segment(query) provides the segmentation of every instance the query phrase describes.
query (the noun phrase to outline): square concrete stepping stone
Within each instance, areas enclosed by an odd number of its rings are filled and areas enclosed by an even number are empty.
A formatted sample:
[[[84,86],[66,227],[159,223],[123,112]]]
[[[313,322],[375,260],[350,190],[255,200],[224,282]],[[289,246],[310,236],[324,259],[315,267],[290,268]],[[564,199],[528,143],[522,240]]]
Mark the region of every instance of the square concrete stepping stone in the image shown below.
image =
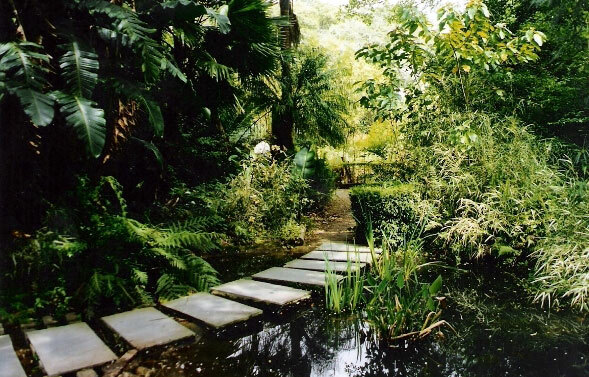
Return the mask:
[[[304,285],[325,286],[326,273],[322,272],[278,267],[274,267],[258,273],[252,276],[253,279],[286,283],[295,283]],[[336,277],[338,280],[342,279],[341,275]]]
[[[166,307],[191,317],[217,329],[233,324],[246,321],[251,318],[263,314],[262,310],[255,308],[220,297],[206,293],[198,293],[177,299],[163,304]]]
[[[340,261],[346,262],[349,260],[354,263],[356,262],[370,264],[372,263],[372,254],[368,253],[341,252],[333,251],[328,251],[314,250],[309,253],[302,256],[301,259],[313,259],[318,260],[325,261],[326,259],[330,261]]]
[[[336,251],[344,251],[364,253],[370,253],[370,249],[368,246],[338,241],[325,241],[315,250]],[[374,248],[375,253],[380,253],[383,251],[379,248]]]
[[[86,323],[81,322],[73,324],[41,330],[31,331],[26,334],[33,350],[38,356],[42,367],[47,374],[51,376],[64,374],[101,365],[116,359],[116,355],[108,348]]]
[[[329,263],[329,269],[334,272],[348,272],[348,262],[326,261],[322,260],[302,259],[298,259],[289,262],[284,265],[284,267],[288,268],[309,270],[320,271],[326,271]],[[365,267],[367,265],[365,263],[351,262],[349,266],[351,272],[353,272]]]
[[[252,280],[243,279],[231,282],[212,288],[211,292],[216,295],[223,296],[233,299],[242,299],[249,300],[266,304],[282,306],[292,304],[310,298],[310,292],[304,290]]]
[[[101,319],[105,324],[123,338],[136,349],[140,350],[151,347],[165,344],[194,336],[196,334],[153,307],[147,307],[104,317]]]
[[[26,374],[22,367],[18,358],[14,350],[11,339],[9,335],[0,336],[0,377],[26,377]]]

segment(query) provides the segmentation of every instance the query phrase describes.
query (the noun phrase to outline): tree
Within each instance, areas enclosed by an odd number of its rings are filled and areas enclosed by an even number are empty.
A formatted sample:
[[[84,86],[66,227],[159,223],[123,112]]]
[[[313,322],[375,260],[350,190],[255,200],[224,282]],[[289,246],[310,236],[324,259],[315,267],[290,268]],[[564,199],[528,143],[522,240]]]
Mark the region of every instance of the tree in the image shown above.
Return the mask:
[[[196,118],[189,126],[213,124],[220,130],[220,108],[237,104],[236,90],[241,80],[274,70],[278,50],[272,20],[266,15],[267,3],[261,0],[202,1],[190,0],[156,1],[59,0],[50,2],[2,2],[0,12],[0,147],[2,193],[0,206],[3,214],[15,214],[13,219],[2,224],[12,228],[18,223],[37,223],[42,216],[41,205],[27,214],[16,203],[40,203],[42,198],[51,199],[73,183],[73,176],[84,170],[96,177],[102,174],[116,175],[124,183],[129,168],[120,157],[128,144],[135,143],[144,155],[154,155],[161,162],[162,155],[156,145],[162,146],[162,137],[179,134],[180,125]],[[212,116],[207,121],[205,107]]]
[[[251,99],[262,107],[271,110],[273,120],[286,118],[291,124],[290,141],[295,134],[300,144],[311,143],[338,145],[345,141],[345,131],[348,126],[344,118],[349,108],[349,100],[338,85],[337,73],[328,67],[328,59],[324,54],[314,49],[300,49],[293,58],[285,75],[284,70],[281,77],[277,79],[268,79],[258,82],[252,86],[251,91],[256,95]]]
[[[469,109],[475,100],[480,101],[487,97],[476,90],[489,91],[487,87],[476,87],[474,84],[479,77],[487,77],[488,73],[509,70],[520,64],[535,61],[538,57],[537,53],[546,39],[545,34],[532,27],[520,31],[515,36],[503,23],[492,23],[490,11],[481,0],[471,0],[467,5],[464,13],[459,13],[449,6],[438,10],[438,23],[432,28],[425,15],[413,8],[401,7],[398,16],[398,25],[389,33],[390,41],[384,45],[370,45],[358,51],[357,56],[377,65],[383,70],[384,82],[369,80],[362,85],[366,94],[361,101],[363,105],[376,111],[379,118],[384,119],[394,116],[413,98],[419,98],[424,89],[429,87],[438,89],[437,94],[446,99],[446,104]],[[491,95],[502,96],[501,91],[489,88],[495,92]]]
[[[292,76],[291,72],[292,54],[291,50],[298,44],[300,37],[298,22],[293,10],[292,0],[280,0],[280,12],[281,16],[285,22],[280,28],[281,47],[282,51],[281,62],[281,85],[283,89],[281,98],[284,109],[291,108],[293,103],[291,96],[293,85],[291,81]],[[272,116],[272,135],[275,143],[284,149],[291,150],[294,146],[293,134],[294,126],[293,114],[287,111],[273,111]]]
[[[510,77],[494,76],[492,81],[494,85],[500,86],[508,93],[503,106],[513,113],[514,104],[523,121],[536,125],[537,130],[548,136],[557,135],[582,145],[589,141],[586,136],[589,125],[589,67],[589,2],[585,0],[513,0],[508,2],[495,0],[489,0],[488,5],[490,10],[511,28],[515,29],[525,25],[545,31],[547,40],[540,54],[541,58],[535,64],[516,67]]]

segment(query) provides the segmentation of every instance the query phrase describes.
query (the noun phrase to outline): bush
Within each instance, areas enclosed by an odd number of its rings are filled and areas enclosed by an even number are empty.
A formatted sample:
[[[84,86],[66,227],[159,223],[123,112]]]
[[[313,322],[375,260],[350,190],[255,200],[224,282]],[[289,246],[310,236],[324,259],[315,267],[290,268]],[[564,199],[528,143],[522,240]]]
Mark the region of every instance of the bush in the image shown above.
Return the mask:
[[[515,118],[474,112],[439,111],[435,113],[425,113],[406,121],[405,128],[408,155],[405,160],[411,161],[412,170],[411,179],[422,188],[421,195],[411,207],[414,218],[427,218],[426,229],[436,236],[431,238],[437,249],[444,250],[458,262],[465,258],[495,257],[497,261],[513,263],[523,262],[535,269],[534,285],[536,300],[548,304],[570,304],[579,310],[586,311],[588,292],[587,258],[589,221],[586,215],[589,198],[586,182],[581,178],[584,173],[579,162],[581,153],[555,140],[541,140],[534,135]],[[383,216],[392,217],[387,201],[379,202],[380,195],[372,194],[372,205],[364,204],[372,218],[372,222],[378,233]],[[355,204],[355,215],[365,223],[362,210]],[[390,174],[388,180],[398,178],[397,174]]]
[[[257,238],[265,238],[280,237],[280,231],[285,225],[294,222],[299,222],[307,201],[304,194],[309,189],[306,180],[299,175],[293,173],[292,159],[279,160],[267,155],[258,155],[244,160],[242,164],[242,170],[228,183],[227,188],[222,194],[224,199],[220,209],[229,224],[229,231],[231,235],[244,242],[250,242]]]
[[[403,235],[413,233],[417,227],[418,219],[415,207],[419,200],[419,193],[416,185],[408,183],[403,183],[390,186],[358,186],[350,189],[350,195],[352,211],[357,223],[356,231],[358,239],[364,239],[372,227],[375,238],[380,239],[386,232],[393,243],[400,244],[403,240]]]
[[[72,307],[84,310],[88,317],[114,310],[121,310],[152,303],[158,299],[168,299],[207,289],[218,282],[216,271],[195,253],[216,250],[215,234],[202,230],[207,219],[197,218],[165,227],[144,224],[129,217],[120,186],[113,177],[104,177],[96,184],[91,184],[88,179],[81,179],[76,192],[70,195],[68,206],[54,208],[49,214],[46,227],[37,232],[24,247],[11,253],[15,268],[7,275],[2,295],[13,307],[6,311],[20,310],[17,306],[35,308],[38,314],[60,315]]]

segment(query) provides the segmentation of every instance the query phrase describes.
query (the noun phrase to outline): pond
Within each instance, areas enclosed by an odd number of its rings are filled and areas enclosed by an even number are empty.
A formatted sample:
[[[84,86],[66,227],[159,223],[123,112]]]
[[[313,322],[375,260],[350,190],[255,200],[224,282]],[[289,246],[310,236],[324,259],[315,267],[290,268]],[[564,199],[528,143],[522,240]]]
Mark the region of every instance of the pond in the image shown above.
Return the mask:
[[[424,341],[412,344],[403,343],[392,345],[378,342],[371,334],[366,324],[351,315],[330,315],[323,310],[322,292],[318,292],[312,304],[272,317],[267,317],[256,327],[221,335],[205,332],[200,340],[193,344],[151,352],[140,361],[142,366],[154,369],[156,376],[386,376],[589,376],[589,329],[583,319],[570,312],[550,312],[531,304],[520,278],[488,266],[476,266],[473,272],[444,272],[447,304],[443,317],[452,325],[456,332],[447,327],[443,332]],[[243,264],[235,263],[235,255],[231,256],[231,267],[221,268],[222,259],[211,262],[220,269],[225,281],[246,275],[244,268],[252,272],[292,259],[292,255],[284,254],[247,255]]]

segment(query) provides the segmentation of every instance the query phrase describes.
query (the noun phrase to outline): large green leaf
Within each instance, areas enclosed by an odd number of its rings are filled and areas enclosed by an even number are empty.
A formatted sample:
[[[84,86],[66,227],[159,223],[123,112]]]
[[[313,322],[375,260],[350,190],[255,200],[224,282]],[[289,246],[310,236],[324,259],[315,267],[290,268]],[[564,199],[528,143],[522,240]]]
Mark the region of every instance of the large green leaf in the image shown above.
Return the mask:
[[[38,52],[42,46],[29,42],[8,43],[0,44],[0,75],[2,78],[2,86],[6,92],[17,95],[23,107],[24,112],[29,116],[34,124],[38,126],[46,126],[53,120],[54,112],[54,100],[52,96],[42,92],[48,85],[45,75],[49,70],[43,64],[49,62],[49,56]]]
[[[100,155],[104,146],[106,130],[105,125],[104,111],[97,107],[96,103],[85,98],[58,92],[56,96],[60,105],[60,111],[65,117],[67,124],[74,129],[78,137],[84,144],[89,154],[95,157]]]
[[[147,113],[149,122],[153,128],[156,136],[161,137],[163,136],[164,122],[160,107],[156,102],[149,99],[144,96],[139,94],[134,98],[141,103],[143,108]]]
[[[184,21],[192,21],[197,18],[207,14],[207,9],[203,6],[191,0],[173,0],[169,1],[166,1],[160,4],[153,11],[155,17],[165,20]]]
[[[437,293],[441,289],[442,285],[442,277],[443,276],[439,275],[438,276],[432,284],[430,285],[429,289],[429,293],[433,295]]]
[[[315,172],[316,157],[314,152],[310,150],[306,147],[304,147],[295,155],[294,159],[294,163],[297,171],[302,177],[306,179],[311,177]]]
[[[227,14],[228,7],[224,6],[217,12],[211,9],[207,9],[207,13],[212,20],[214,20],[221,33],[226,34],[230,32],[231,28],[231,24]]]
[[[89,49],[85,49],[81,47],[79,42],[74,40],[70,43],[60,46],[66,51],[60,59],[60,66],[67,85],[69,86],[68,91],[78,96],[90,98],[98,80],[98,75],[99,63],[97,54],[93,51]]]
[[[47,126],[53,120],[54,114],[54,98],[50,95],[39,92],[30,88],[16,89],[16,94],[24,108],[25,113],[29,116],[34,124],[38,126]]]
[[[45,75],[49,71],[42,63],[48,63],[50,59],[49,55],[43,54],[36,51],[44,48],[37,44],[29,42],[11,42],[9,43],[0,44],[0,70],[6,74],[6,80],[15,81],[25,84],[29,87],[39,90],[47,84]]]

